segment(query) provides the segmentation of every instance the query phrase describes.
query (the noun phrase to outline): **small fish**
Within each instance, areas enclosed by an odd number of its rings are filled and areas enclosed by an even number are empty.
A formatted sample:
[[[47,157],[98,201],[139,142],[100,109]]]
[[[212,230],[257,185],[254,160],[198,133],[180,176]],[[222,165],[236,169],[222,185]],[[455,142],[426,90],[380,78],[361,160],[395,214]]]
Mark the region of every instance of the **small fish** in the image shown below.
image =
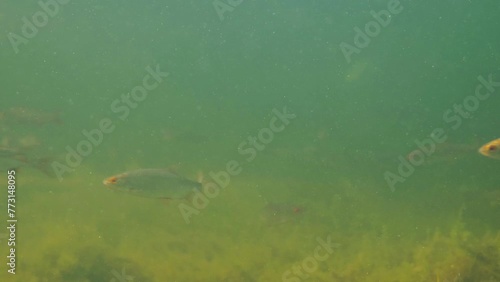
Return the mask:
[[[170,142],[177,141],[175,142],[185,143],[200,144],[205,143],[209,141],[209,137],[208,136],[191,131],[182,130],[173,128],[175,129],[165,129],[161,131],[162,139],[166,141]]]
[[[36,125],[57,124],[59,125],[63,123],[60,117],[60,113],[53,113],[31,108],[23,107],[13,107],[0,114],[0,119],[6,123],[25,124]]]
[[[304,212],[304,207],[297,205],[286,203],[268,203],[263,209],[261,215],[261,220],[268,226],[272,226],[279,225],[291,222],[298,219]]]
[[[6,158],[15,156],[20,155],[22,154],[16,149],[8,147],[0,146],[0,158]]]
[[[13,156],[15,157],[0,157],[0,169],[3,171],[10,169],[17,169],[21,167],[28,166],[30,165],[24,157]]]
[[[202,184],[185,178],[179,175],[170,169],[139,169],[109,177],[103,181],[103,184],[112,190],[124,192],[137,196],[150,198],[165,199],[185,199],[196,190],[201,190]]]
[[[46,175],[50,177],[55,176],[53,171],[50,166],[50,165],[53,160],[50,158],[45,157],[43,158],[37,158],[31,159],[23,154],[18,154],[7,157],[0,157],[0,170],[4,171],[10,169],[17,169],[25,167],[29,167],[40,171]]]
[[[41,142],[36,136],[29,134],[31,135],[26,135],[21,137],[7,136],[0,140],[0,157],[4,157],[6,153],[10,153],[13,155],[22,154],[21,151],[28,151],[37,147],[41,146]]]
[[[479,153],[485,156],[496,159],[500,159],[500,138],[495,140],[494,140],[487,143],[479,148]]]
[[[405,156],[407,161],[424,159],[423,165],[432,165],[442,163],[449,163],[453,162],[460,161],[467,158],[477,150],[478,144],[471,144],[464,144],[448,142],[444,142],[446,143],[436,144],[430,153],[425,153],[419,148],[412,151]]]

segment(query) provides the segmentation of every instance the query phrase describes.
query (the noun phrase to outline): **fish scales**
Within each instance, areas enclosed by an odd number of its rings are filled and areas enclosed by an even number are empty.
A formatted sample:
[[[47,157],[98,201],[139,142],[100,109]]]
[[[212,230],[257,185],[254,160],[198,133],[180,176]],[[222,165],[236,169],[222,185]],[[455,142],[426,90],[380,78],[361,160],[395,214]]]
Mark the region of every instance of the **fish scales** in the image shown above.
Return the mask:
[[[194,189],[201,190],[201,183],[189,180],[167,169],[139,169],[107,178],[103,183],[113,190],[120,191],[143,197],[154,198],[181,199],[186,198]]]

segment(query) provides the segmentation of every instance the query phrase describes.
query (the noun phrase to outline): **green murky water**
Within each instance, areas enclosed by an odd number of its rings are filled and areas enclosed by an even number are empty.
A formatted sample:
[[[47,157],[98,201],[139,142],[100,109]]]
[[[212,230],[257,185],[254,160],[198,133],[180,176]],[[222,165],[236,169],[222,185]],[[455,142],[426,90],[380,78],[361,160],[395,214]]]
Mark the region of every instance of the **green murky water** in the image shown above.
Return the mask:
[[[7,171],[10,165],[1,166],[0,222],[1,281],[102,281],[106,282],[189,281],[500,281],[500,162],[477,154],[478,147],[500,136],[498,123],[500,67],[498,27],[499,2],[367,1],[353,5],[350,1],[211,1],[58,1],[1,2],[0,6],[0,114],[0,145],[22,151],[16,175],[16,234],[10,234],[7,210]],[[193,181],[203,174],[204,194],[193,194],[184,201],[167,201],[141,198],[112,192],[101,183],[106,177],[137,168],[172,168]],[[8,272],[10,260],[10,236],[15,236],[15,275]],[[15,107],[23,107],[30,115],[16,114]],[[53,122],[58,113],[64,123]]]

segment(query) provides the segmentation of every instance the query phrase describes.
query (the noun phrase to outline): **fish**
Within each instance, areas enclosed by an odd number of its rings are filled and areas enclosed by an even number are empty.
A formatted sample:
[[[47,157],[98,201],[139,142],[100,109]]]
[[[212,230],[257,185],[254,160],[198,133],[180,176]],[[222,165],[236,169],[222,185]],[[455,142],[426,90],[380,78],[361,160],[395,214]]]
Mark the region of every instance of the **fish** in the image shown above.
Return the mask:
[[[191,131],[177,129],[173,128],[175,129],[165,129],[161,131],[161,135],[163,140],[168,142],[172,142],[174,141],[178,142],[183,143],[202,144],[207,142],[211,139],[208,136]]]
[[[0,169],[3,171],[10,169],[17,169],[24,166],[29,166],[29,164],[27,160],[23,157],[16,156],[14,157],[0,157]]]
[[[38,147],[41,145],[41,141],[34,135],[30,134],[31,135],[26,135],[21,137],[13,136],[6,136],[0,140],[0,157],[4,156],[9,151],[15,155],[20,153],[22,151],[28,151]]]
[[[0,156],[0,170],[4,171],[10,169],[19,169],[25,167],[29,167],[40,171],[46,175],[50,177],[55,177],[54,173],[50,166],[50,164],[53,160],[47,157],[37,158],[29,158],[25,155],[21,153],[9,156]]]
[[[423,166],[431,165],[443,163],[450,163],[460,161],[469,158],[471,154],[474,154],[477,149],[478,144],[475,141],[470,144],[466,144],[447,142],[439,144],[435,144],[433,148],[430,153],[426,153],[420,148],[414,150],[407,154],[405,158],[407,161],[416,160],[420,160],[423,156]]]
[[[485,144],[478,149],[479,153],[487,157],[489,157],[495,159],[500,159],[500,138],[491,141]]]
[[[17,156],[22,154],[17,150],[18,149],[2,146],[0,146],[0,158],[7,158]]]
[[[287,203],[269,203],[262,209],[261,216],[261,220],[268,226],[274,226],[283,224],[291,222],[299,219],[300,215],[304,214],[304,207],[298,205]]]
[[[60,113],[58,112],[54,113],[26,107],[13,107],[3,111],[0,115],[0,121],[9,124],[13,123],[17,124],[42,125],[51,124],[55,124],[59,125],[63,123],[60,117]]]
[[[165,199],[187,199],[193,192],[202,190],[202,183],[190,180],[179,175],[171,169],[157,169],[151,168],[149,169],[139,169],[123,173],[106,178],[103,182],[103,184],[112,190],[127,193],[136,196],[148,198]]]

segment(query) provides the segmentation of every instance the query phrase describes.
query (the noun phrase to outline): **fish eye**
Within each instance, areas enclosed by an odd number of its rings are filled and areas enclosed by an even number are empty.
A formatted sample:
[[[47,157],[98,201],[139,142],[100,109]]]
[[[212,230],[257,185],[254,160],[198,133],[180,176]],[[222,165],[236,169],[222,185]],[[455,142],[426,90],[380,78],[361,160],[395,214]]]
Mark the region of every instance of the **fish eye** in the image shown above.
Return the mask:
[[[109,179],[109,182],[113,184],[115,184],[117,181],[117,177],[113,177]]]
[[[490,145],[488,149],[489,151],[493,151],[497,149],[497,146],[495,145]]]

